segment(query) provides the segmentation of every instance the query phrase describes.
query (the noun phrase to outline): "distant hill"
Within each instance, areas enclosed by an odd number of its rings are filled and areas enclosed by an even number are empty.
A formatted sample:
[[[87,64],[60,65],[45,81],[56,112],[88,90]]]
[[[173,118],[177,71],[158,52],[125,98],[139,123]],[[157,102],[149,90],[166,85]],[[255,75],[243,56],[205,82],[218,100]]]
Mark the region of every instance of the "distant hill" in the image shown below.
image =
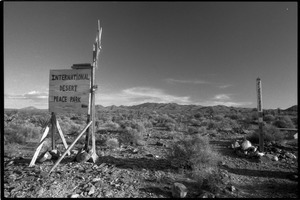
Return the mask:
[[[224,114],[228,114],[233,111],[239,112],[237,111],[247,112],[252,110],[254,108],[243,108],[229,107],[221,105],[213,106],[189,105],[181,105],[174,103],[144,103],[142,104],[130,106],[115,106],[115,105],[104,107],[100,105],[96,105],[96,110],[115,111],[120,110],[118,111],[125,110],[146,111],[154,111],[166,113],[185,113],[187,112],[195,114],[200,112],[208,115],[212,114],[216,114],[220,113]]]
[[[28,106],[30,107],[26,107],[19,110],[39,110],[39,109],[33,106]]]
[[[284,110],[284,111],[293,112],[297,112],[298,110],[298,105],[293,105],[295,106],[292,106]]]

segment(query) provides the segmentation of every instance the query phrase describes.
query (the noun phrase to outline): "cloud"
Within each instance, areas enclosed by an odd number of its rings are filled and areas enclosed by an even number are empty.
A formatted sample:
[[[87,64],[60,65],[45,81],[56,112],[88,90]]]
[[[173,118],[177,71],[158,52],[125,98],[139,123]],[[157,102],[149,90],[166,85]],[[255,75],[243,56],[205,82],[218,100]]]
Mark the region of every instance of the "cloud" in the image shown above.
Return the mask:
[[[127,105],[127,106],[140,104],[148,102],[159,103],[168,103],[187,104],[191,104],[190,97],[186,96],[176,96],[168,94],[164,91],[160,89],[155,88],[143,87],[135,87],[131,88],[125,89],[118,93],[99,94],[96,104],[100,104],[105,106],[112,105]]]
[[[220,100],[229,100],[230,99],[229,94],[217,94],[219,95],[215,95],[213,98],[213,99]]]
[[[46,99],[48,99],[48,92],[31,91],[30,92],[23,94],[5,94],[5,98],[10,99],[29,100],[38,101]]]
[[[168,81],[167,82],[172,84],[175,83],[191,84],[208,84],[210,83],[202,80],[181,80],[169,78],[164,80]]]
[[[227,84],[225,85],[220,85],[219,88],[222,89],[227,88],[233,86],[232,84]]]
[[[230,107],[232,106],[235,107],[247,106],[252,104],[252,102],[241,102],[225,101],[204,101],[206,102],[201,102],[201,104],[199,105],[206,106],[211,106],[222,105]]]

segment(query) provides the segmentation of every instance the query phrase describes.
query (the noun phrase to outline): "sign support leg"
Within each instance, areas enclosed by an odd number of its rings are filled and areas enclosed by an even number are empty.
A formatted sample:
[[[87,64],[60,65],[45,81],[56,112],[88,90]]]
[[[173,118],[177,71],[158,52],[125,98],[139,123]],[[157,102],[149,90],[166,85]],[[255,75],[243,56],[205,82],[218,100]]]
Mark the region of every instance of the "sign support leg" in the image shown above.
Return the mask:
[[[57,166],[60,162],[65,156],[69,151],[70,153],[71,147],[72,149],[75,144],[84,133],[89,126],[90,126],[92,122],[89,122],[83,130],[77,137],[74,141],[68,148],[61,157],[57,160],[55,164],[51,169],[48,174],[49,175]]]
[[[51,129],[52,135],[52,150],[56,149],[55,148],[55,138],[54,137],[56,129],[56,117],[54,112],[52,112],[51,121],[52,131]]]

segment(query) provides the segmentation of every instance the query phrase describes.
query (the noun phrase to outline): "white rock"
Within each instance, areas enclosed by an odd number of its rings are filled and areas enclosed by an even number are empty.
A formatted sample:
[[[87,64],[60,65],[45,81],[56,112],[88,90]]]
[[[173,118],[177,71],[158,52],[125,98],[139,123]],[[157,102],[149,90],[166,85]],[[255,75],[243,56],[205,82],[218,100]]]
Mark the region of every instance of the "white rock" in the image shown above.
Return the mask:
[[[247,150],[248,148],[252,146],[250,141],[246,140],[244,140],[242,144],[241,145],[241,146],[243,150]]]
[[[41,163],[52,158],[51,154],[47,151],[48,152],[46,152],[43,154],[41,156],[39,160],[40,164]]]
[[[274,156],[272,160],[277,161],[279,160],[277,156]]]
[[[73,194],[73,196],[72,194],[70,198],[77,198],[81,195],[77,194]]]
[[[175,182],[172,187],[172,197],[175,198],[184,198],[187,194],[187,190],[186,186],[181,183]]]
[[[256,151],[256,154],[261,157],[265,155],[263,152]]]
[[[284,154],[286,155],[285,156],[289,157],[287,158],[296,159],[297,157],[295,155],[289,152],[288,152]]]
[[[93,184],[88,193],[88,195],[91,195],[95,193],[95,186]]]

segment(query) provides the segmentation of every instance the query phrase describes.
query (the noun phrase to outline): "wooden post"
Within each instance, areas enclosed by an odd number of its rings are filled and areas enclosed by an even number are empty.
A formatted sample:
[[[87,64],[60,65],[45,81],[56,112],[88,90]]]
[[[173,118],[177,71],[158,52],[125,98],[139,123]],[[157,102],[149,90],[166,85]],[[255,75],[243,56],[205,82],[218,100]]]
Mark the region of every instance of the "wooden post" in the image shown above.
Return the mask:
[[[95,69],[97,61],[96,63],[95,61],[95,65],[93,65],[92,69],[92,73],[91,78],[92,76],[91,87],[91,113],[92,123],[91,127],[92,145],[92,158],[94,163],[95,163],[98,157],[96,153],[95,136],[95,92],[96,88],[94,84],[95,84]]]
[[[68,152],[70,152],[71,149],[79,139],[85,132],[88,127],[92,124],[92,120],[91,122],[89,122],[83,130],[74,141],[68,148],[61,157],[57,160],[55,164],[51,169],[48,174],[49,175],[56,167],[65,156]]]
[[[259,148],[260,152],[263,152],[264,150],[264,142],[263,125],[263,118],[262,101],[262,94],[261,79],[258,77],[256,81],[257,81],[257,107],[258,115],[259,131],[260,131],[259,138]]]
[[[88,151],[88,149],[90,141],[90,136],[89,127],[86,132],[86,136],[85,147],[85,151]],[[88,114],[87,117],[87,123],[91,122],[90,121],[90,114]]]
[[[47,135],[49,131],[49,126],[46,127],[41,139],[39,144],[38,147],[37,147],[33,157],[29,165],[29,167],[35,166],[34,165],[36,160],[41,149],[43,145]]]
[[[52,136],[52,150],[56,149],[55,148],[55,137],[54,139],[56,128],[56,117],[54,112],[52,112],[51,117],[51,124],[52,130],[51,128]]]

